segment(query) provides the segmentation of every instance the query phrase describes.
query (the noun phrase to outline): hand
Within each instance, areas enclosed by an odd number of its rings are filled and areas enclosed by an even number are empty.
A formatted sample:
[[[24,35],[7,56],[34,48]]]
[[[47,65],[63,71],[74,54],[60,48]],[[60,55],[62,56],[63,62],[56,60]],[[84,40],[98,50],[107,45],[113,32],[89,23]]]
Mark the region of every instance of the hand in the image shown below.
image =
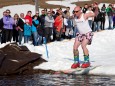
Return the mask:
[[[23,29],[20,29],[20,31],[23,31]]]

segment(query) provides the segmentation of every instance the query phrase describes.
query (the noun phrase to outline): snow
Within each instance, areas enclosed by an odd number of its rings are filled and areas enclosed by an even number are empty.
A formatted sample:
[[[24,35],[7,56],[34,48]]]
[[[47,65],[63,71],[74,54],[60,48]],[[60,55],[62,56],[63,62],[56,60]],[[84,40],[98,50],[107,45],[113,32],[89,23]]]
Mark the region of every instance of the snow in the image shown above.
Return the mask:
[[[95,69],[90,71],[89,73],[91,74],[100,75],[115,75],[115,71],[114,73],[115,67],[115,63],[114,65],[115,59],[115,30],[106,30],[99,32],[95,32],[94,35],[92,43],[92,45],[88,45],[89,52],[91,64],[93,66],[100,66]],[[63,70],[70,69],[73,62],[73,50],[74,38],[70,40],[64,40],[60,42],[57,41],[47,44],[49,54],[49,58],[47,58],[45,47],[45,45],[41,46],[36,46],[35,48],[32,44],[31,46],[31,42],[28,44],[23,44],[26,45],[28,47],[31,52],[35,52],[41,54],[42,54],[42,58],[43,58],[49,62],[45,62],[38,66],[35,66],[34,69],[42,69],[47,70],[49,69],[59,71],[59,70]],[[34,6],[32,5],[27,4],[25,5],[17,5],[4,7],[0,9],[0,19],[2,16],[2,12],[6,10],[6,9],[10,9],[12,14],[10,15],[14,15],[16,13],[21,14],[19,13],[24,12],[26,14],[27,11],[30,10],[34,13],[33,14],[35,13]],[[70,5],[70,3],[77,1],[75,0],[71,0],[69,1],[65,0],[63,5],[63,3],[61,3],[61,5],[71,6],[69,7],[73,8],[76,6],[73,4]],[[79,46],[80,58],[81,63],[83,60],[83,52],[81,48]],[[58,1],[58,4],[55,0],[55,4],[53,0],[52,2],[46,2],[48,3],[58,5],[60,4]],[[0,47],[1,48],[10,43],[5,43],[7,44],[1,44]],[[107,16],[106,18],[106,28],[108,27]],[[102,2],[99,6],[101,7],[103,3]],[[73,10],[72,8],[71,11]],[[106,5],[108,5],[107,3]],[[17,10],[18,8],[18,12]]]
[[[115,72],[113,72],[115,69],[115,65],[114,63],[115,59],[114,55],[115,57],[115,48],[114,50],[115,42],[114,44],[115,40],[115,30],[104,30],[106,31],[98,32],[99,33],[95,32],[94,34],[93,41],[92,40],[92,45],[88,45],[88,48],[90,53],[90,57],[91,65],[94,66],[98,66],[96,65],[100,66],[95,69],[91,71],[90,70],[90,74],[94,74],[101,75],[99,74],[115,75]],[[39,48],[38,46],[38,51],[36,51],[40,53],[44,53],[43,55],[44,59],[45,59],[49,61],[42,64],[39,66],[34,67],[34,69],[39,69],[37,68],[44,69],[50,69],[58,71],[59,70],[63,70],[70,69],[71,65],[73,62],[73,57],[72,48],[73,50],[74,37],[73,39],[69,41],[65,40],[61,42],[54,42],[47,45],[48,46],[49,54],[49,59],[47,59],[47,57],[45,51],[45,46],[39,49]],[[82,62],[83,60],[83,53],[81,47],[79,48],[80,54],[80,58]],[[34,51],[33,49],[32,51]]]

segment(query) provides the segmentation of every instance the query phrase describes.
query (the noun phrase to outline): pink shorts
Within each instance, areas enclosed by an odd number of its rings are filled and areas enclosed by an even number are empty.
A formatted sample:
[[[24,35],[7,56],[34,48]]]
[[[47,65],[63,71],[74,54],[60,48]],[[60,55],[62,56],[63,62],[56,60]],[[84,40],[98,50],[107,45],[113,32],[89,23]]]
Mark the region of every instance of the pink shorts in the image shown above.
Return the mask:
[[[93,35],[93,33],[91,32],[89,32],[85,34],[76,33],[76,37],[80,43],[81,42],[84,40],[84,37],[89,40],[89,43],[88,44],[90,45],[92,41]]]

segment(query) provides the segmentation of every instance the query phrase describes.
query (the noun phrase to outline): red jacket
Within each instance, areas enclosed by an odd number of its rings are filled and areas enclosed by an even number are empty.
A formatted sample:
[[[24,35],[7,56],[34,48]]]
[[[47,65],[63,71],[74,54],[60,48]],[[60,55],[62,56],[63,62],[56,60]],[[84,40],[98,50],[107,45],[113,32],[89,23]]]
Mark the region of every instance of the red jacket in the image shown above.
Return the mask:
[[[32,23],[32,17],[28,15],[26,15],[25,18],[26,19],[30,20],[29,21],[29,24],[31,27]]]
[[[54,21],[54,26],[59,33],[63,25],[63,18],[59,16],[58,15]]]

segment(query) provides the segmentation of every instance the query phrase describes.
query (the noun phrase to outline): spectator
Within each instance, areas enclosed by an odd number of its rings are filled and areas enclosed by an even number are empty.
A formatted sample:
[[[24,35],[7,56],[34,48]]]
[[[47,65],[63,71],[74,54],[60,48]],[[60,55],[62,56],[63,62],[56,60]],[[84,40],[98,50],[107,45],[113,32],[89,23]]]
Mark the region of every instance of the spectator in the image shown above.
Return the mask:
[[[86,12],[88,9],[88,4],[85,4],[85,5],[82,11],[84,12],[82,13],[86,13]]]
[[[112,5],[110,3],[106,10],[108,18],[109,25],[108,29],[112,29],[112,25],[113,21],[112,19],[113,15]]]
[[[19,36],[18,30],[18,26],[17,25],[19,20],[19,16],[20,15],[16,14],[14,16],[14,22],[15,22],[13,26],[13,41],[19,42],[18,41],[18,34]]]
[[[51,38],[50,37],[52,34],[53,30],[53,26],[54,20],[53,16],[52,16],[50,11],[48,11],[47,15],[45,17],[45,26],[44,33],[45,35],[44,36],[46,37],[47,43],[50,42]]]
[[[22,12],[20,15],[20,18],[18,19],[17,26],[19,34],[19,45],[21,45],[23,35],[24,29],[24,21],[25,23],[24,18],[24,14]]]
[[[11,16],[10,14],[10,10],[8,8],[6,11],[6,15],[4,15],[3,20],[3,24],[4,24],[3,28],[3,32],[2,36],[3,40],[3,43],[10,42],[11,42],[11,39],[13,34],[13,30],[14,20]]]
[[[28,11],[26,17],[25,15],[25,19],[29,20],[29,24],[31,27],[32,23],[32,16],[31,18],[32,12],[30,11]]]
[[[93,20],[94,22],[94,17],[89,17],[88,19],[89,25],[92,29]],[[93,13],[92,8],[92,6],[89,6],[87,11],[85,12],[88,13]]]
[[[31,33],[31,28],[30,23],[28,19],[25,19],[24,30],[24,43],[28,43],[30,41]]]
[[[45,24],[44,26],[45,22],[45,17],[46,15],[44,10],[41,11],[40,22],[41,20],[40,25],[40,29],[42,30],[42,34],[41,34],[43,37],[44,33],[43,35],[44,29]]]
[[[66,14],[67,16],[68,17],[64,18],[64,24],[66,28],[65,35],[67,39],[71,39],[73,35],[73,23],[71,17],[70,19],[70,15],[68,11]]]
[[[102,16],[101,21],[101,30],[104,30],[105,28],[105,21],[106,11],[106,7],[104,3],[101,9],[101,18]]]
[[[4,38],[2,38],[3,36],[2,37],[3,31],[2,32],[4,24],[3,22],[3,18],[1,18],[0,21],[0,42],[2,43]],[[3,16],[6,16],[6,11],[4,11],[3,14]]]
[[[63,18],[61,13],[60,12],[54,21],[54,29],[55,27],[54,35],[54,39],[55,37],[58,42],[59,41],[61,40],[61,36],[63,24]],[[55,35],[56,35],[57,36],[55,36]]]
[[[95,14],[94,20],[93,24],[94,22],[93,32],[98,31],[99,31],[101,22],[100,10],[98,6],[98,3],[96,1],[94,4],[93,11]]]
[[[38,34],[37,30],[38,24],[39,26],[39,21],[36,19],[39,18],[35,15],[33,18],[32,25],[32,30],[33,38],[33,42],[34,46],[37,46],[41,44],[42,37]]]

